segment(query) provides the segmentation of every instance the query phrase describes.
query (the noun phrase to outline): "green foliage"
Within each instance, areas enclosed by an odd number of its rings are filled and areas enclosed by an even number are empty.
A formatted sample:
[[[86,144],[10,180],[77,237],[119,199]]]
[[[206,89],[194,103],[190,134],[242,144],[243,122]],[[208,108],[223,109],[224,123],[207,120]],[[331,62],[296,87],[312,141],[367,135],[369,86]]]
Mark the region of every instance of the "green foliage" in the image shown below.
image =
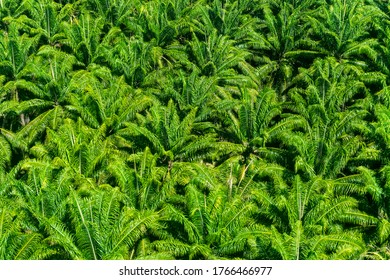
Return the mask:
[[[390,259],[390,154],[389,29],[388,7],[383,1],[341,0],[239,0],[198,0],[102,1],[0,0],[0,259]]]

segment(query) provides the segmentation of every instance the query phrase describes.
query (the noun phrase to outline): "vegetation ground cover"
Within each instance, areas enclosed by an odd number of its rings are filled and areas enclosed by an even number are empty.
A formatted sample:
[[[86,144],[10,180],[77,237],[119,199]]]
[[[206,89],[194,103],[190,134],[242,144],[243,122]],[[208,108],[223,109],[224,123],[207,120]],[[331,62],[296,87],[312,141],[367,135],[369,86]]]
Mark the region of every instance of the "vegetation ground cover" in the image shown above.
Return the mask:
[[[390,6],[388,1],[373,0],[79,0],[0,0],[0,259],[390,259],[390,225],[390,87]]]

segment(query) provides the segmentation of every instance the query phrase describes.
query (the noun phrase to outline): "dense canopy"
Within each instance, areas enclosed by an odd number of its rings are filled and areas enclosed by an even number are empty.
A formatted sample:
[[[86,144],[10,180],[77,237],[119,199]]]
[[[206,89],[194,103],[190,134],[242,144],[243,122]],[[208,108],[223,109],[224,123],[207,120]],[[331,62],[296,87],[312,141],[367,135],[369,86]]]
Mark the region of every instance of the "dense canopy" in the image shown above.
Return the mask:
[[[390,259],[390,86],[390,3],[381,0],[12,0],[0,0],[0,259]]]

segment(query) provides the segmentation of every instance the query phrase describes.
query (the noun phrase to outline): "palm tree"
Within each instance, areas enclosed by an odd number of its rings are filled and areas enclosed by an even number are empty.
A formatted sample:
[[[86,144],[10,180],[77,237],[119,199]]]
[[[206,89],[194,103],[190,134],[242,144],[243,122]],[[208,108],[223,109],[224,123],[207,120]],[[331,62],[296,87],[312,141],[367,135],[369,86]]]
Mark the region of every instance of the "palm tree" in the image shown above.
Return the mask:
[[[312,21],[310,32],[317,39],[322,37],[326,39],[320,41],[319,50],[326,55],[335,57],[338,61],[345,61],[358,66],[365,66],[367,60],[375,60],[377,56],[375,49],[377,41],[369,36],[370,32],[371,21],[377,17],[383,18],[383,14],[379,13],[377,9],[371,9],[369,5],[364,5],[362,1],[337,0],[329,6],[323,5],[319,11],[319,15],[315,17],[309,16],[311,23]]]
[[[311,38],[307,36],[308,24],[304,20],[317,6],[316,1],[306,0],[308,1],[266,1],[261,7],[262,9],[257,28],[250,33],[250,38],[247,42],[253,56],[250,61],[252,65],[256,65],[256,72],[261,84],[269,87],[273,87],[279,94],[283,94],[292,84],[292,80],[296,74],[298,67],[306,67],[319,52],[314,48],[316,44]]]
[[[286,182],[283,178],[285,170],[278,165],[273,168],[264,169],[261,176],[272,176],[272,181],[261,184],[259,189],[254,189],[253,193],[260,210],[258,217],[269,226],[270,238],[273,248],[280,254],[280,258],[287,259],[314,259],[341,258],[354,259],[363,257],[367,249],[359,231],[342,227],[346,221],[352,224],[369,227],[376,222],[375,218],[366,214],[358,209],[358,201],[350,196],[335,193],[335,189],[339,187],[343,188],[348,179],[326,180],[318,176],[307,182],[303,181],[299,175],[295,175]],[[354,183],[351,179],[349,183],[352,189]]]
[[[284,151],[278,147],[278,139],[280,139],[280,135],[296,129],[304,129],[306,125],[305,120],[296,115],[287,115],[281,119],[282,107],[278,100],[275,90],[267,88],[259,92],[243,89],[241,92],[241,101],[232,102],[222,101],[215,106],[220,117],[222,125],[218,128],[218,132],[224,139],[228,139],[233,142],[239,145],[240,148],[234,150],[243,156],[245,164],[248,164],[250,156],[253,155],[268,157],[272,160],[278,161],[282,159]]]
[[[1,90],[1,96],[2,100],[6,100],[10,103],[8,107],[15,107],[11,105],[16,104],[21,98],[20,88],[22,88],[27,84],[23,78],[24,73],[23,71],[28,61],[30,56],[35,49],[38,42],[38,37],[30,37],[26,34],[19,36],[19,31],[20,27],[17,22],[10,20],[7,31],[3,30],[0,34],[0,42],[1,40],[0,48],[1,52],[0,61],[0,66],[1,72],[5,77],[4,85]],[[19,119],[3,119],[3,128],[17,129],[28,121],[24,114],[18,114]]]
[[[196,108],[194,108],[184,117],[179,115],[176,107],[173,101],[169,101],[167,107],[161,105],[156,102],[150,109],[146,116],[138,115],[139,120],[138,123],[128,123],[126,127],[117,132],[124,137],[132,137],[137,136],[134,141],[137,148],[143,150],[146,145],[150,147],[153,153],[157,153],[160,158],[161,163],[169,167],[172,165],[173,161],[192,161],[196,159],[201,159],[210,160],[217,156],[216,152],[221,151],[230,144],[228,143],[216,143],[216,136],[212,130],[208,133],[204,135],[196,132],[197,128],[201,129],[209,124],[196,120]]]
[[[5,103],[5,107],[12,114],[18,114],[22,118],[21,123],[15,136],[18,139],[24,139],[27,146],[31,146],[36,141],[43,135],[47,127],[56,128],[66,111],[70,111],[73,108],[65,107],[70,104],[69,83],[69,78],[67,74],[76,62],[75,58],[51,47],[47,47],[40,50],[37,55],[29,61],[25,66],[22,73],[25,78],[15,82],[9,82],[8,84],[13,84],[13,88],[4,87],[6,91],[17,95],[16,100]]]
[[[249,171],[245,174],[240,170],[239,157],[235,157],[216,168],[209,168],[205,165],[197,163],[190,164],[186,163],[176,163],[172,169],[171,182],[177,185],[177,194],[183,193],[183,198],[175,198],[163,208],[164,213],[171,218],[166,223],[171,226],[171,233],[176,239],[169,238],[152,243],[158,251],[170,253],[177,258],[192,259],[251,258],[255,258],[262,253],[256,242],[259,238],[266,236],[262,228],[254,224],[253,216],[257,209],[250,199],[250,179],[253,174]]]
[[[331,178],[335,178],[347,165],[349,159],[355,156],[362,144],[359,130],[365,123],[363,119],[367,113],[369,97],[365,98],[365,86],[363,82],[359,82],[360,71],[355,68],[343,63],[339,64],[332,58],[322,60],[317,60],[311,68],[302,72],[309,87],[302,91],[297,88],[291,91],[290,95],[294,105],[289,108],[297,110],[308,120],[309,130],[307,134],[296,134],[290,140],[288,134],[284,143],[289,143],[297,149],[298,153],[295,159],[296,164],[295,169],[305,170],[309,176],[316,174]],[[345,78],[342,74],[347,72],[354,73]],[[305,147],[309,149],[304,151]]]
[[[98,48],[100,44],[101,40],[101,34],[103,26],[103,21],[100,17],[94,18],[90,13],[84,12],[79,15],[80,16],[75,16],[70,23],[68,22],[62,22],[62,25],[61,29],[64,34],[64,38],[58,39],[58,41],[62,46],[63,49],[68,51],[72,54],[76,56],[77,60],[87,66],[95,60],[98,55]]]

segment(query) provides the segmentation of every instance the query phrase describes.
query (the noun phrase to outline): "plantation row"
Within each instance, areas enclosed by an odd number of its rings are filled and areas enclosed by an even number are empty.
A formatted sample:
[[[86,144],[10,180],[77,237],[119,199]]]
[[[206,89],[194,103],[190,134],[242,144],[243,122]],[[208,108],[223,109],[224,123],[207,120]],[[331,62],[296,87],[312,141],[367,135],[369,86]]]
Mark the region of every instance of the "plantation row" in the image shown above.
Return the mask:
[[[390,6],[380,0],[131,0],[63,0],[0,0],[0,259],[390,259],[390,87]]]

